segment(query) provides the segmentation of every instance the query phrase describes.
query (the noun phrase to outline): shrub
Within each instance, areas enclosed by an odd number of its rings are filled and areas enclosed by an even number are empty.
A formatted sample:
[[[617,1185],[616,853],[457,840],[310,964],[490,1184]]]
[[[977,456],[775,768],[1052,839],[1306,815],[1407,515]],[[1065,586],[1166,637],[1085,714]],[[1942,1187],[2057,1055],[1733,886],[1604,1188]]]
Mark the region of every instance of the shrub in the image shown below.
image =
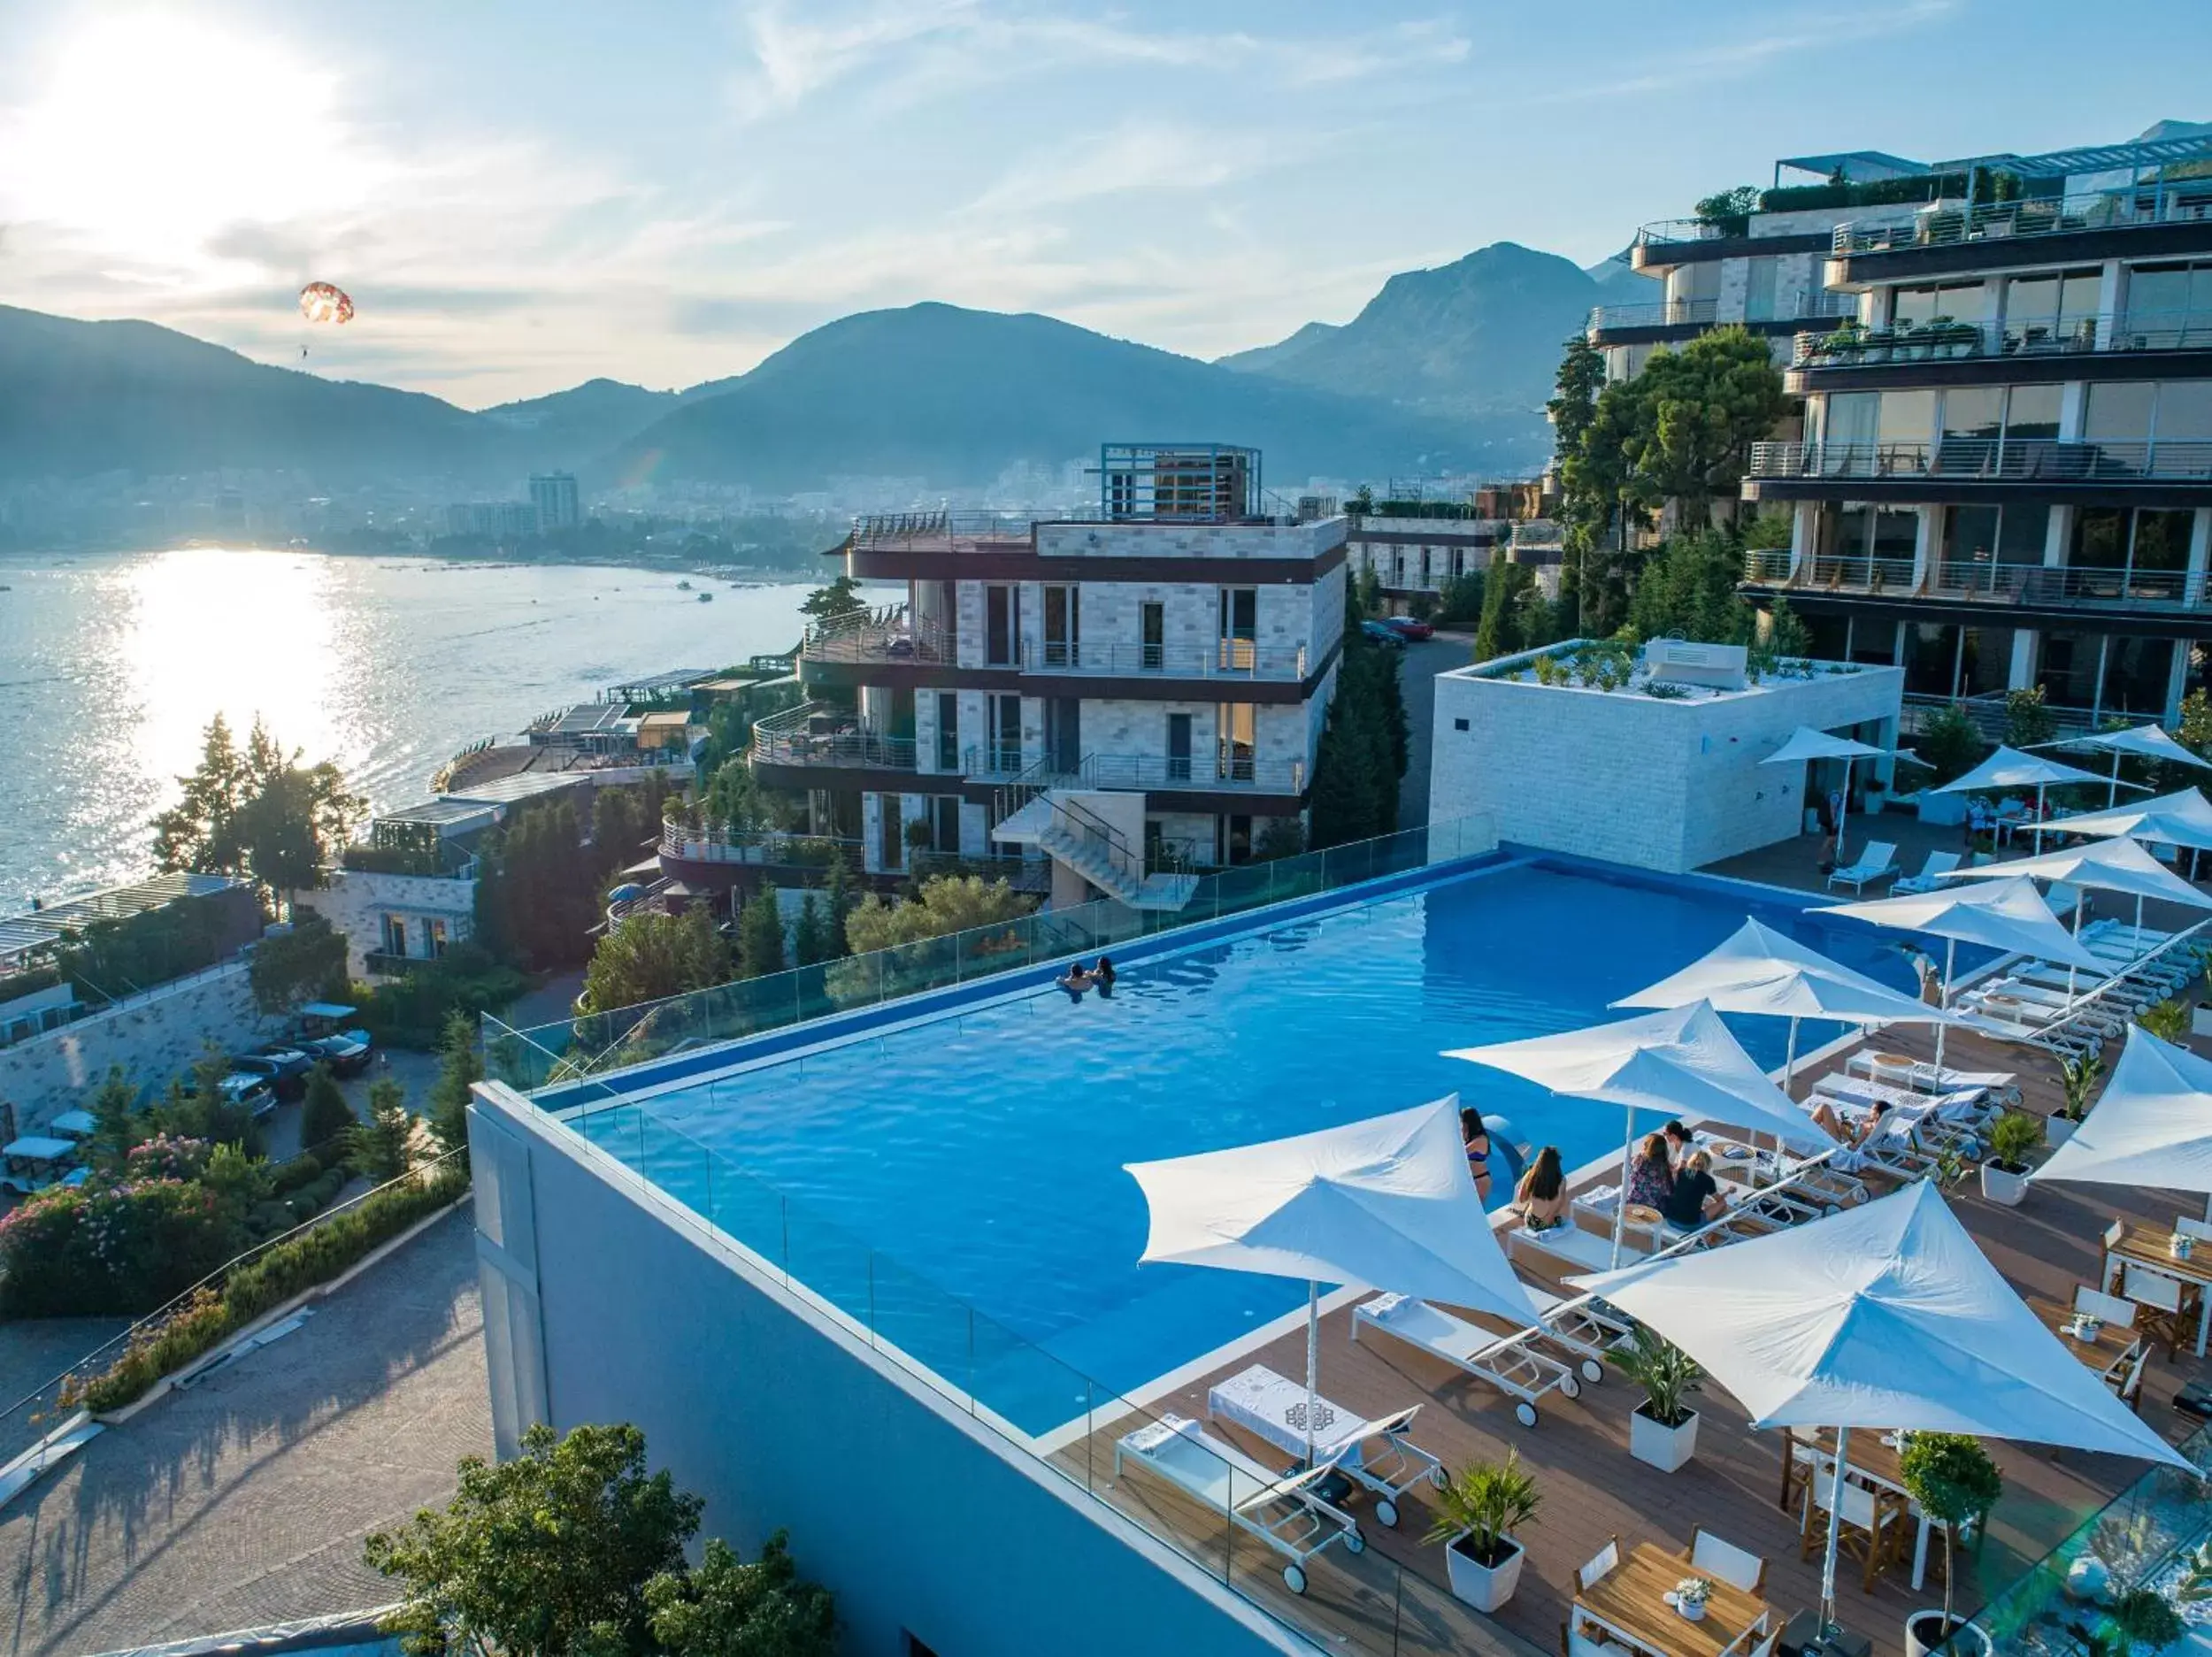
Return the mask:
[[[1990,1156],[2003,1170],[2015,1173],[2024,1171],[2030,1157],[2045,1139],[2044,1126],[2040,1119],[2024,1112],[2008,1110],[2000,1116],[1990,1131]]]
[[[1704,1371],[1687,1354],[1644,1325],[1635,1331],[1633,1347],[1615,1354],[1615,1362],[1624,1375],[1644,1389],[1646,1395],[1645,1411],[1660,1425],[1670,1428],[1679,1426],[1694,1412],[1685,1401],[1688,1394],[1699,1390]]]
[[[1988,750],[1981,734],[1970,717],[1955,705],[1939,710],[1922,727],[1916,751],[1929,766],[1925,786],[1933,787],[1947,784],[1967,773],[1979,763]]]
[[[380,1044],[427,1052],[437,1047],[448,1021],[457,1010],[470,1017],[506,1006],[531,986],[527,976],[480,948],[466,944],[449,948],[445,955],[411,971],[406,977],[367,987],[357,986],[349,997],[358,1008],[363,1024]]]
[[[302,1145],[311,1150],[335,1152],[342,1143],[344,1135],[355,1125],[355,1116],[327,1065],[318,1063],[311,1073],[303,1106],[300,1136]]]
[[[1435,1515],[1426,1540],[1445,1543],[1463,1531],[1468,1536],[1471,1553],[1485,1567],[1494,1567],[1502,1561],[1507,1537],[1532,1520],[1541,1504],[1535,1480],[1520,1468],[1517,1451],[1509,1447],[1502,1463],[1476,1462],[1465,1467],[1436,1493]]]
[[[15,1317],[139,1314],[159,1307],[221,1265],[244,1239],[242,1218],[204,1185],[168,1178],[144,1178],[106,1187],[52,1187],[32,1195],[0,1223],[0,1313]]]
[[[2146,1031],[2161,1039],[2177,1045],[2185,1044],[2191,1028],[2192,1016],[2188,1003],[2180,998],[2170,998],[2139,1014],[2137,1021]]]
[[[918,900],[887,905],[875,894],[865,897],[846,919],[847,945],[854,954],[863,954],[956,932],[1011,922],[1026,915],[1033,906],[1032,899],[1012,891],[1005,880],[987,883],[978,876],[960,878],[940,877],[924,882]]]

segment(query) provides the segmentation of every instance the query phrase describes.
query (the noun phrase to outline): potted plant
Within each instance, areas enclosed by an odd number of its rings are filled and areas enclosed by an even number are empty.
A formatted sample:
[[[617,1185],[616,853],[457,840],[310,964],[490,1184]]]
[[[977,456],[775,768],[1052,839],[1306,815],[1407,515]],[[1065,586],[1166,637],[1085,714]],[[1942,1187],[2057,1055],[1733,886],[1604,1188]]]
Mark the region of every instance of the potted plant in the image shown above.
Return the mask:
[[[2061,1115],[2049,1119],[2046,1124],[2046,1136],[2055,1147],[2066,1143],[2090,1107],[2091,1099],[2103,1074],[2104,1065],[2101,1058],[2092,1054],[2062,1061],[2063,1099]]]
[[[2119,1595],[2109,1607],[2111,1645],[2116,1648],[2116,1657],[2127,1657],[2137,1649],[2158,1650],[2179,1640],[2187,1630],[2178,1610],[2157,1590],[2139,1585]]]
[[[2030,1157],[2045,1139],[2042,1119],[2024,1111],[2006,1110],[1990,1128],[1988,1155],[1980,1166],[1981,1192],[1985,1199],[2006,1207],[2019,1206],[2026,1194]]]
[[[1616,1355],[1616,1367],[1645,1391],[1645,1400],[1631,1413],[1630,1453],[1637,1459],[1668,1473],[1678,1469],[1689,1460],[1695,1449],[1699,1414],[1683,1402],[1686,1395],[1697,1390],[1703,1370],[1689,1355],[1644,1325],[1637,1328],[1632,1347]]]
[[[2001,1494],[2001,1477],[1978,1439],[1970,1435],[1924,1431],[1912,1434],[1900,1454],[1900,1478],[1927,1519],[1941,1526],[1944,1542],[1945,1590],[1941,1610],[1916,1612],[1906,1619],[1907,1657],[1923,1657],[1945,1645],[1961,1627],[1952,1615],[1955,1535],[1962,1525],[1983,1519]]]
[[[1513,1532],[1532,1520],[1541,1502],[1533,1477],[1520,1467],[1517,1452],[1509,1447],[1502,1462],[1474,1462],[1466,1466],[1437,1492],[1436,1516],[1425,1539],[1445,1544],[1449,1585],[1455,1596],[1478,1611],[1493,1614],[1512,1598],[1525,1560],[1525,1550]]]
[[[1684,1619],[1694,1622],[1702,1621],[1705,1615],[1712,1585],[1709,1578],[1692,1576],[1678,1580],[1672,1590],[1670,1598],[1674,1607]]]

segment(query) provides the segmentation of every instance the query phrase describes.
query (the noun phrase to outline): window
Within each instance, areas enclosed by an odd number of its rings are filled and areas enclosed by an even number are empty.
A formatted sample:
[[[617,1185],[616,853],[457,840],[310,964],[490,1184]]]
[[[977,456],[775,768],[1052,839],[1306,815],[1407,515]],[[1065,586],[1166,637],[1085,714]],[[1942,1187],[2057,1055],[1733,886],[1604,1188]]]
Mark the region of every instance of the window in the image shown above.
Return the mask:
[[[1048,585],[1042,588],[1044,664],[1048,666],[1079,665],[1079,588],[1071,585]]]
[[[1219,619],[1220,664],[1221,667],[1250,670],[1255,664],[1256,633],[1256,587],[1225,587],[1219,591]],[[1399,564],[1399,582],[1402,587],[1404,573],[1402,553]]]
[[[1942,316],[1962,322],[1980,322],[1986,314],[1987,295],[1984,283],[1977,282],[1900,288],[1895,293],[1893,317],[1896,324],[1921,324]]]
[[[987,769],[993,773],[1010,774],[1022,771],[1021,698],[1015,694],[995,694],[987,698],[988,752]]]
[[[2066,709],[2090,709],[2095,694],[2103,635],[2070,633],[2048,633],[2042,637],[2037,680],[2052,706]]]
[[[1222,779],[1248,782],[1253,779],[1256,752],[1256,706],[1251,703],[1225,703],[1217,705],[1217,774]]]
[[[955,693],[941,692],[936,696],[937,715],[936,723],[937,770],[941,772],[954,772],[960,769],[958,734],[958,698]]]
[[[2212,263],[2143,265],[2130,272],[2123,344],[2131,349],[2171,349],[2212,345]]]
[[[1953,389],[1943,395],[1942,436],[1947,440],[1995,440],[2002,434],[2004,390],[2001,386]]]
[[[2150,437],[2158,387],[2154,382],[2124,382],[2099,381],[2089,385],[2083,434],[2085,441],[2105,442],[2141,442]]]
[[[448,937],[447,923],[442,919],[425,917],[419,923],[423,946],[422,954],[425,958],[435,959],[442,956],[447,947]]]
[[[1018,588],[1009,585],[992,584],[985,587],[986,665],[1008,666],[1017,665],[1019,648]]]
[[[1777,261],[1772,258],[1754,258],[1749,261],[1746,286],[1745,315],[1747,320],[1756,321],[1770,319],[1776,316],[1776,295]]]
[[[2039,565],[2044,562],[2050,519],[2050,506],[2047,503],[2028,504],[2010,503],[2001,509],[1998,544],[1999,562],[2009,564]]]
[[[2055,439],[2058,436],[2062,387],[2056,385],[2010,387],[2008,396],[2005,434],[2008,439]]]
[[[2162,383],[2159,388],[2155,426],[2152,433],[2161,443],[2174,441],[2201,441],[2212,439],[2212,380]]]
[[[2056,349],[2093,342],[2101,295],[2101,274],[2096,269],[2016,278],[2006,285],[2006,349],[2029,352]]]
[[[1455,717],[1454,723],[1454,727],[1456,732],[1467,732],[1470,728],[1470,720],[1465,717]]]
[[[1909,694],[1954,696],[1962,631],[1955,624],[1916,623],[1907,626],[1904,690]]]
[[[2006,627],[1969,627],[1962,633],[1959,678],[1955,695],[1973,695],[2008,687],[2015,631]]]
[[[1146,601],[1140,603],[1140,631],[1141,666],[1148,671],[1159,671],[1164,666],[1164,603],[1155,601]]]
[[[961,850],[960,817],[962,802],[958,795],[938,795],[931,798],[932,850],[941,854],[956,856]]]
[[[407,954],[407,931],[404,917],[387,913],[381,918],[382,953],[403,958]]]
[[[2100,713],[2161,717],[2164,714],[2174,648],[2173,641],[2131,635],[2111,635],[2105,643],[2103,679],[2099,706]]]
[[[1193,717],[1187,713],[1171,713],[1167,716],[1165,755],[1166,778],[1171,782],[1187,782],[1192,779],[1193,739]]]

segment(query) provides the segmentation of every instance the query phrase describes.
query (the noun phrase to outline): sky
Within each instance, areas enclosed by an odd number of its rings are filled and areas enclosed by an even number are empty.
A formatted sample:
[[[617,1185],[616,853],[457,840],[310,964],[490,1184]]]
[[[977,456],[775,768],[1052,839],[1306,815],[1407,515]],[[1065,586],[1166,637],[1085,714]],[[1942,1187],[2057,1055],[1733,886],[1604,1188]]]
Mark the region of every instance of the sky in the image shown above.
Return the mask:
[[[1506,239],[1592,264],[1716,188],[1770,180],[1775,157],[1865,148],[1928,160],[2119,140],[2160,119],[2212,119],[2212,6],[2204,0],[2127,0],[2090,13],[2056,0],[1863,0],[1855,7],[1745,0],[1321,4],[1003,4],[999,0],[655,0],[649,4],[380,0],[373,6],[12,0],[0,7],[0,303],[86,318],[144,317],[275,362],[435,393],[470,408],[549,392],[595,375],[672,387],[743,372],[800,333],[848,312],[929,300],[1049,315],[1202,357],[1272,341],[1309,320],[1348,321],[1387,277]],[[308,280],[335,281],[357,301],[352,323],[311,330],[294,303]]]

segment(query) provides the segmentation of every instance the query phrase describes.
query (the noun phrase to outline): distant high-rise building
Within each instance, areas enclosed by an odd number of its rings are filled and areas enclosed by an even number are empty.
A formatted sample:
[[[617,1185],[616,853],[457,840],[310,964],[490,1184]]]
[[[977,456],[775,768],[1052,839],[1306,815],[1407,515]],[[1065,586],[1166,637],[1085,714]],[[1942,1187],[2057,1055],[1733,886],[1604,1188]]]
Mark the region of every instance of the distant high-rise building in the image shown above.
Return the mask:
[[[531,476],[529,482],[531,501],[535,510],[538,531],[541,533],[576,527],[580,520],[577,480],[572,474],[565,472]]]

